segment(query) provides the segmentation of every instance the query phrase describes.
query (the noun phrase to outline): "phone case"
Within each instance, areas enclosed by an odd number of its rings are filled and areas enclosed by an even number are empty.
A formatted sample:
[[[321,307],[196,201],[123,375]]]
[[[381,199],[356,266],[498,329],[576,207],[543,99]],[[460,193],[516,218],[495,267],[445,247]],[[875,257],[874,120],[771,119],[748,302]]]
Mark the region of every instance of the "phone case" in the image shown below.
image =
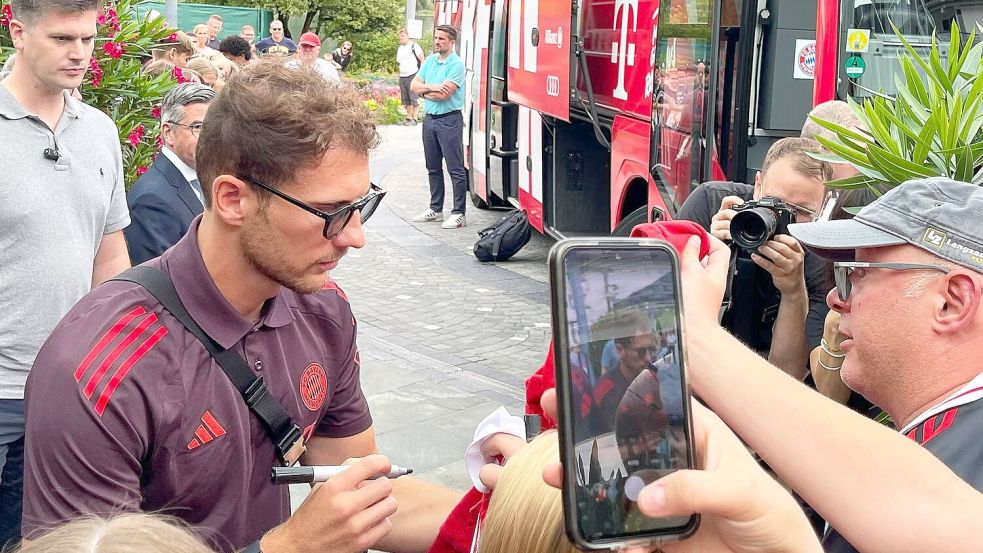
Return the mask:
[[[690,536],[699,528],[699,514],[694,515],[680,531],[668,533],[660,531],[595,541],[588,541],[579,531],[573,485],[568,483],[576,481],[572,441],[574,433],[573,423],[569,356],[559,353],[568,351],[570,346],[567,334],[565,259],[570,252],[580,249],[619,249],[656,248],[667,252],[672,264],[672,273],[676,290],[681,291],[678,256],[672,246],[662,240],[629,238],[579,238],[562,240],[552,247],[548,256],[548,263],[551,287],[551,310],[554,346],[559,418],[558,423],[561,459],[564,469],[564,483],[562,494],[565,527],[568,538],[580,549],[591,550],[603,550],[616,549],[639,545],[675,542]],[[691,407],[687,400],[690,396],[685,367],[688,366],[685,347],[681,347],[680,366],[681,379],[685,393],[684,398],[685,429],[689,466],[695,467]],[[677,301],[678,311],[679,344],[683,343],[685,324],[682,303]]]

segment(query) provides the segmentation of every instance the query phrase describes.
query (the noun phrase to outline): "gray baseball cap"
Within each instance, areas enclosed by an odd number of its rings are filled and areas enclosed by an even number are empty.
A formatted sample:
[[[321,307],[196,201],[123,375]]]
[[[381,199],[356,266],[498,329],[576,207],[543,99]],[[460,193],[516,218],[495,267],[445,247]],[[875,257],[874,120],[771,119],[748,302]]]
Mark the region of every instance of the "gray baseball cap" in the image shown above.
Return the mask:
[[[908,244],[921,248],[937,256],[979,272],[983,272],[983,188],[943,177],[934,177],[907,181],[894,188],[858,212],[853,219],[815,222],[789,225],[789,233],[801,243],[819,256],[835,261],[853,261],[856,248],[871,248]]]

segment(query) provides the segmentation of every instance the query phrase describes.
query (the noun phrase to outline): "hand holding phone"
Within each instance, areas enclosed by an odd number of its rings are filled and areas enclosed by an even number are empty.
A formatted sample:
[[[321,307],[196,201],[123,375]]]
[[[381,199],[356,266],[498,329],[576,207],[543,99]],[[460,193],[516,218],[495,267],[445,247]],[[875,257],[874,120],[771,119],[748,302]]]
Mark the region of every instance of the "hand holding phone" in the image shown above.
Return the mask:
[[[688,391],[685,376],[685,356],[682,350],[682,316],[678,264],[674,250],[664,242],[653,240],[567,240],[556,245],[550,255],[557,376],[560,412],[560,446],[565,474],[563,492],[566,529],[572,542],[584,549],[606,549],[634,544],[673,541],[692,534],[698,526],[698,515],[654,519],[641,514],[635,499],[644,486],[674,471],[694,467]]]

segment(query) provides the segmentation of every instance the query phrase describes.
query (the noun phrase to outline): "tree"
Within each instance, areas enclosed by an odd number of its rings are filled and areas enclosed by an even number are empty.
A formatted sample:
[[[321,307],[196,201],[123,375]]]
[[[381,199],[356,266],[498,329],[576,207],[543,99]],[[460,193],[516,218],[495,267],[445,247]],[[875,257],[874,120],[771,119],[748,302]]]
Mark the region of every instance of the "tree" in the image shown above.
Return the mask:
[[[168,27],[163,17],[137,19],[130,0],[107,3],[100,11],[95,49],[80,90],[84,102],[108,114],[117,125],[123,154],[125,182],[128,188],[151,164],[159,149],[159,103],[164,93],[184,78],[179,72],[151,77],[141,73],[142,61],[151,55],[151,50],[174,40],[174,29]],[[0,20],[0,59],[5,59],[11,53],[8,26],[12,16],[9,4],[4,3]]]

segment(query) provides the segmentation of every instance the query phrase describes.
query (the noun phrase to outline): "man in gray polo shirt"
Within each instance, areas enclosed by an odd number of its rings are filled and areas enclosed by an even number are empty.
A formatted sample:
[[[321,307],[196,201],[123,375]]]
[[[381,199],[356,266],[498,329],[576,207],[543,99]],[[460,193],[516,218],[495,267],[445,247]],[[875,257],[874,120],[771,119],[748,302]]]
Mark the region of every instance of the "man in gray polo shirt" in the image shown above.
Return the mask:
[[[186,309],[217,343],[240,354],[302,431],[308,447],[300,462],[313,465],[341,465],[347,458],[362,457],[347,470],[317,487],[292,516],[287,488],[270,483],[270,469],[277,463],[274,444],[221,368],[194,337],[143,288],[128,282],[110,282],[89,293],[67,314],[40,351],[27,386],[27,428],[23,532],[30,537],[79,514],[164,510],[191,523],[216,549],[271,553],[358,552],[370,548],[424,552],[459,495],[410,477],[368,480],[391,470],[389,460],[377,454],[372,421],[359,382],[360,368],[355,321],[345,296],[328,275],[349,249],[364,246],[362,227],[385,193],[369,181],[368,152],[378,139],[371,117],[358,99],[343,88],[327,86],[310,68],[287,69],[275,59],[242,69],[209,106],[199,139],[195,163],[205,199],[204,211],[175,246],[150,263],[168,273]]]
[[[0,79],[0,221],[0,361],[0,545],[19,536],[24,427],[23,412],[24,384],[37,352],[58,321],[90,288],[130,266],[121,230],[129,223],[123,182],[121,151],[116,127],[106,115],[70,97],[69,92],[80,85],[93,50],[98,1],[14,0],[10,32],[18,56],[12,72]]]

